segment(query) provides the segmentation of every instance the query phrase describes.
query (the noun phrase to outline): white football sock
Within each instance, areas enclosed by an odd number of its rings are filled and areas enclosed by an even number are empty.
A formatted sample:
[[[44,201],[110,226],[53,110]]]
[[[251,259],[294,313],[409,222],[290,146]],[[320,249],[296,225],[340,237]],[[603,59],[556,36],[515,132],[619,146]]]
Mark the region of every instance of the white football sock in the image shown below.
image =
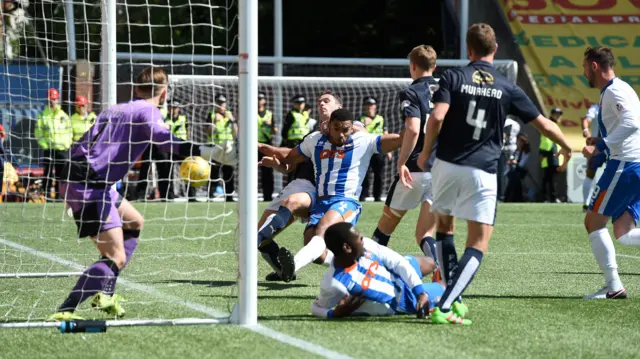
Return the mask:
[[[583,193],[584,203],[585,205],[589,205],[590,199],[591,188],[593,181],[593,179],[586,177],[583,181],[583,190],[582,188]]]
[[[326,245],[323,237],[319,236],[314,236],[309,243],[302,248],[294,257],[296,272],[307,265],[311,263],[322,255],[326,249]]]
[[[640,229],[636,228],[634,229],[619,238],[618,239],[619,242],[625,245],[634,246],[640,246]]]
[[[592,251],[604,275],[607,286],[610,291],[617,291],[624,288],[623,287],[618,274],[615,250],[612,240],[608,231],[606,228],[603,228],[589,233],[589,237],[591,244]]]

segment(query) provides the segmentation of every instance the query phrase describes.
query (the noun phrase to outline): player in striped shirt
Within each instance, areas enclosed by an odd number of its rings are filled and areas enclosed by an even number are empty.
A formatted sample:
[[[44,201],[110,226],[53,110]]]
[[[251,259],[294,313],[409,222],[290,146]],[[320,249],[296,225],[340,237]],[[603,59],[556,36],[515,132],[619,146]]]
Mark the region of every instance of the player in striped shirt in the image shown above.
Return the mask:
[[[308,222],[309,213],[316,199],[315,177],[313,163],[309,159],[295,166],[295,180],[291,181],[267,207],[263,213],[258,225],[258,247],[263,257],[274,271],[266,276],[266,281],[278,281],[282,279],[280,262],[278,258],[280,248],[273,238],[294,221],[294,217],[299,217],[303,223]],[[342,108],[342,98],[331,90],[324,90],[317,101],[321,124],[321,133],[328,133],[328,125],[331,113],[337,109]],[[275,157],[282,159],[286,158],[292,149],[272,146],[264,144],[259,144],[259,151],[266,156]],[[354,131],[364,130],[364,125],[357,120],[354,124]],[[294,280],[295,276],[286,279]]]
[[[310,135],[281,162],[276,158],[263,158],[262,163],[285,173],[289,172],[298,164],[308,160],[313,161],[318,199],[312,210],[309,223],[305,232],[305,246],[294,258],[286,248],[281,248],[279,258],[282,269],[282,277],[285,281],[293,276],[296,271],[314,261],[318,263],[330,263],[332,255],[327,252],[323,237],[325,230],[332,224],[345,221],[352,223],[356,223],[361,211],[361,206],[358,200],[361,190],[361,185],[372,155],[376,153],[386,153],[397,149],[401,144],[401,137],[397,134],[375,136],[362,131],[353,133],[353,115],[348,110],[338,109],[331,113],[329,124],[329,133],[316,132]]]
[[[434,271],[435,263],[432,258],[424,257],[402,256],[394,251],[368,238],[364,238],[352,224],[344,222],[332,225],[325,233],[326,246],[335,255],[321,283],[320,294],[311,306],[312,314],[322,318],[337,318],[355,314],[383,315],[400,314],[417,314],[422,318],[429,309],[435,306],[445,290],[441,283],[422,283],[422,277]]]
[[[605,169],[592,194],[588,212],[585,217],[585,226],[589,235],[592,250],[605,278],[605,287],[594,293],[584,297],[588,299],[621,299],[627,297],[627,293],[622,284],[618,275],[615,250],[612,240],[606,226],[610,219],[613,221],[613,233],[620,243],[627,245],[640,246],[640,229],[636,228],[640,215],[640,101],[635,91],[630,85],[616,77],[614,71],[615,59],[611,49],[602,46],[585,50],[583,65],[585,77],[589,80],[590,86],[601,89],[600,104],[600,111],[597,118],[600,137],[587,139],[587,143],[596,146],[591,156],[595,157],[602,153],[608,152],[609,156]]]

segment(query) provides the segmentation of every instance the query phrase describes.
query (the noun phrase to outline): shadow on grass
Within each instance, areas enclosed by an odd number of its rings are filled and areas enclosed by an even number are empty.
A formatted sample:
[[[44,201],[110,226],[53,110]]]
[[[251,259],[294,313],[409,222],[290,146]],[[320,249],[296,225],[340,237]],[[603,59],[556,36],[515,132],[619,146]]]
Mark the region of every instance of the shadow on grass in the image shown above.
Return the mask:
[[[542,273],[554,274],[575,275],[600,275],[601,277],[602,273],[600,272],[579,272],[564,271],[560,272],[539,272]],[[619,275],[630,276],[640,276],[640,273],[619,273]]]
[[[320,323],[351,322],[369,322],[373,321],[378,322],[404,323],[421,324],[425,324],[426,319],[418,319],[412,315],[403,315],[405,314],[384,317],[362,316],[357,316],[342,318],[334,318],[329,321],[314,316],[310,314],[306,315],[292,314],[290,315],[280,315],[258,316],[258,321],[314,321]]]
[[[209,281],[205,280],[195,280],[177,279],[172,280],[167,280],[157,281],[151,282],[157,284],[184,284],[199,285],[216,288],[237,286],[237,281],[219,280],[213,280]],[[268,290],[282,290],[292,288],[309,287],[305,284],[295,283],[269,282],[258,282],[258,286],[264,288]]]
[[[542,295],[538,296],[534,295],[496,295],[478,294],[473,295],[464,295],[464,298],[479,299],[583,299],[583,296],[560,296]]]

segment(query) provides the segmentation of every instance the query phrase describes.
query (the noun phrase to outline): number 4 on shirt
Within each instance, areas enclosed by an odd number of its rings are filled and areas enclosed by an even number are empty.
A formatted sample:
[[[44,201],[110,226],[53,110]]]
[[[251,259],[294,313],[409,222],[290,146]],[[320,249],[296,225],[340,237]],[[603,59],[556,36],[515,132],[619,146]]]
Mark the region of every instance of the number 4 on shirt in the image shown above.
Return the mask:
[[[473,135],[473,140],[479,140],[481,133],[482,129],[486,128],[487,123],[484,119],[485,115],[485,110],[478,108],[475,118],[474,115],[476,108],[476,101],[472,100],[469,103],[468,110],[466,118],[467,123],[475,128]]]

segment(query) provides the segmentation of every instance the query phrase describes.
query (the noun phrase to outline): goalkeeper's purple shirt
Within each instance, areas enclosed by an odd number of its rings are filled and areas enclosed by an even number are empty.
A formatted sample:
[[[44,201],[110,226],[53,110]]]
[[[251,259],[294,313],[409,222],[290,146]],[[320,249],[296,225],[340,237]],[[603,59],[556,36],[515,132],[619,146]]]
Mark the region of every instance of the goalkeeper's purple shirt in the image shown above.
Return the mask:
[[[173,135],[163,124],[162,116],[158,108],[145,100],[135,100],[130,102],[113,105],[101,113],[97,118],[94,125],[85,133],[81,139],[72,146],[71,153],[72,161],[86,161],[95,174],[96,179],[103,180],[108,183],[114,183],[124,178],[141,155],[152,143],[164,152],[177,153],[180,143],[184,142]]]

